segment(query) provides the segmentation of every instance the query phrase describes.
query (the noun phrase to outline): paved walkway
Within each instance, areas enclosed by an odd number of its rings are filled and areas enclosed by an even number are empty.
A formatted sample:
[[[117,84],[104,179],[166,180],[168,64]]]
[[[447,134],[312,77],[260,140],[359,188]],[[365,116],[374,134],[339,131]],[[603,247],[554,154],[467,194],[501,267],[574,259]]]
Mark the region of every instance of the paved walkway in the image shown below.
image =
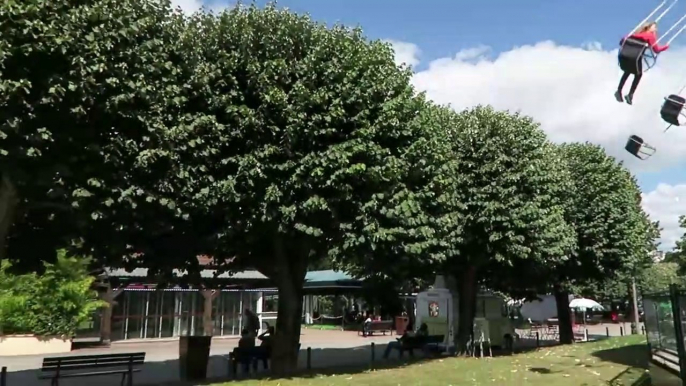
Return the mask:
[[[381,361],[387,342],[394,340],[396,336],[377,336],[370,338],[364,338],[351,331],[324,331],[309,329],[303,329],[301,337],[302,350],[299,359],[299,367],[304,369],[306,365],[306,348],[311,347],[311,365],[316,369],[351,366],[367,366],[371,360],[371,343],[375,342],[375,359]],[[134,385],[155,385],[179,382],[178,351],[178,339],[165,341],[138,341],[116,342],[109,348],[80,349],[64,355],[81,355],[111,353],[146,352],[146,362],[141,371],[134,376]],[[6,366],[9,372],[7,386],[20,386],[49,385],[49,381],[36,379],[44,356],[31,356],[0,357],[0,366]],[[227,356],[237,344],[237,338],[214,338],[212,344],[210,362],[208,368],[208,377],[219,380],[226,380],[228,373]],[[85,386],[90,385],[119,386],[121,378],[117,376],[105,376],[96,378],[80,378],[60,380],[60,386]],[[590,340],[606,337],[606,326],[612,336],[620,336],[620,325],[614,324],[588,326]],[[523,349],[536,347],[535,339],[523,339],[518,342],[518,346]],[[551,341],[540,341],[541,346],[555,344]],[[623,326],[626,334],[629,323]]]
[[[179,381],[178,352],[178,340],[166,340],[168,341],[124,342],[114,342],[110,348],[93,348],[76,350],[66,354],[54,355],[0,357],[0,366],[6,366],[9,372],[7,386],[20,386],[49,385],[49,381],[37,379],[43,358],[47,356],[78,355],[113,353],[146,352],[146,362],[141,372],[134,375],[134,385],[156,384]],[[302,349],[299,358],[299,368],[306,368],[306,348],[311,347],[311,363],[313,368],[321,368],[363,365],[371,361],[371,342],[376,343],[375,356],[380,359],[387,343],[396,339],[395,335],[378,336],[364,338],[351,331],[325,331],[304,329],[301,336]],[[238,339],[234,338],[213,338],[208,369],[208,378],[226,379],[228,375],[227,355],[236,347]],[[60,380],[60,386],[84,386],[89,385],[120,386],[121,376],[104,376],[102,377],[76,378]]]

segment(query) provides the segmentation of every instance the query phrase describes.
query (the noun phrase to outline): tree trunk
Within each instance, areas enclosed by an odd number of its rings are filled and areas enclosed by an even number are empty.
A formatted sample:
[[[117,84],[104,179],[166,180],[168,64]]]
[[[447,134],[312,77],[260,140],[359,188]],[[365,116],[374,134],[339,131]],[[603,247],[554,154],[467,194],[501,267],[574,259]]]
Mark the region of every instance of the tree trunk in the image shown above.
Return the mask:
[[[559,340],[560,344],[570,344],[574,343],[574,338],[571,313],[569,306],[569,295],[568,291],[563,289],[559,286],[555,286],[554,291],[558,316],[559,332]]]
[[[278,289],[278,302],[277,319],[271,357],[272,373],[277,376],[285,376],[297,371],[298,355],[298,346],[300,337],[303,302],[303,287],[307,264],[307,255],[296,254],[287,256],[282,242],[276,240],[276,258],[273,277]]]
[[[6,258],[7,244],[7,239],[12,223],[13,225],[15,211],[18,201],[17,192],[7,173],[2,173],[0,184],[0,263]]]
[[[458,294],[459,298],[458,313],[458,330],[455,338],[456,352],[457,355],[468,355],[468,345],[473,333],[473,327],[475,315],[475,311],[477,291],[477,268],[472,266],[462,271],[460,275],[456,275],[459,281],[458,285],[459,289]]]

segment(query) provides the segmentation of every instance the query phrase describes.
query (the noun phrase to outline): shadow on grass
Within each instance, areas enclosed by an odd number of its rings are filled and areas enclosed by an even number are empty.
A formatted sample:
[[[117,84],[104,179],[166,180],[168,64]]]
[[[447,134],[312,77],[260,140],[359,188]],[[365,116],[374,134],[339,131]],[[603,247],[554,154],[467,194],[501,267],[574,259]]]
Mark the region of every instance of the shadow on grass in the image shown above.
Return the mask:
[[[651,385],[651,377],[643,369],[635,368],[628,368],[611,380],[607,382],[608,386],[647,386]]]
[[[403,358],[398,358],[397,351],[392,353],[390,359],[382,359],[386,344],[375,344],[374,359],[372,363],[372,352],[370,343],[362,346],[347,348],[333,348],[311,349],[311,360],[312,368],[307,371],[307,350],[301,350],[298,363],[299,369],[286,379],[297,377],[308,378],[344,373],[355,374],[364,372],[372,369],[376,370],[400,368],[413,364],[429,362],[437,358],[430,357],[426,358],[420,353],[415,352],[416,358],[410,357],[406,354]],[[241,365],[236,376],[229,374],[228,355],[210,355],[207,380],[185,382],[179,379],[179,360],[149,361],[142,366],[140,372],[134,374],[133,379],[135,386],[147,385],[167,386],[205,385],[238,382],[250,379],[272,379],[271,373],[263,368],[263,363],[259,364],[258,373],[243,374]],[[105,375],[91,377],[60,379],[60,385],[69,386],[121,386],[121,375]],[[9,366],[7,385],[11,386],[49,384],[50,380],[40,381],[41,370],[37,369],[15,371]],[[63,356],[78,355],[88,355],[88,352],[78,351]],[[64,355],[47,355],[47,357]]]
[[[626,346],[592,352],[593,356],[603,361],[618,364],[624,366],[628,368],[607,383],[610,386],[647,386],[651,384],[650,377],[647,372],[650,355],[647,345],[643,344],[635,344]]]
[[[553,371],[548,368],[538,367],[528,368],[529,371],[540,374],[552,374],[557,373],[562,371]]]
[[[649,355],[649,351],[647,345],[643,344],[636,344],[593,352],[592,355],[600,360],[614,363],[629,367],[634,367],[644,369],[648,369]]]
[[[307,349],[302,349],[299,355],[298,371],[291,376],[309,378],[337,374],[357,374],[373,369],[377,370],[399,368],[414,364],[429,362],[437,358],[424,358],[420,350],[415,351],[416,357],[412,358],[407,355],[399,359],[397,351],[393,351],[389,359],[382,359],[387,344],[375,344],[373,367],[371,344],[361,342],[359,346],[347,348],[333,348],[311,349],[311,369],[307,371]],[[239,365],[238,376],[234,378],[229,372],[228,351],[232,348],[226,347],[227,354],[215,355],[210,356],[208,368],[208,380],[185,382],[179,380],[179,363],[177,359],[161,361],[148,360],[142,367],[140,372],[134,375],[134,385],[163,385],[167,386],[178,385],[204,385],[251,379],[268,379],[272,377],[269,371],[263,369],[260,362],[258,373],[243,374]],[[43,384],[48,384],[50,381],[39,381],[40,370],[36,368],[29,370],[14,371],[10,364],[7,385],[12,386]],[[59,384],[65,386],[91,386],[96,384],[100,386],[120,386],[121,376],[115,375],[66,379]],[[519,343],[513,353],[518,354],[532,351],[537,349],[535,341]],[[493,349],[493,357],[512,355],[510,351]],[[88,355],[90,350],[86,349],[72,352],[66,355]],[[169,349],[177,349],[175,343],[169,343]],[[132,348],[130,352],[144,351]]]

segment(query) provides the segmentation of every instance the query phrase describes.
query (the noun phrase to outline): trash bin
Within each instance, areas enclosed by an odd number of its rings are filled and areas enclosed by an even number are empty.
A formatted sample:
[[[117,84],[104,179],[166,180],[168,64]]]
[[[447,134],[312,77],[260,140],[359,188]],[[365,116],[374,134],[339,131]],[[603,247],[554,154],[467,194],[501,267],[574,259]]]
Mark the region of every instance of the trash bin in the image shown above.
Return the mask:
[[[409,317],[405,316],[397,316],[395,320],[396,334],[399,335],[403,335],[405,332],[409,323]]]
[[[179,340],[179,368],[181,380],[188,381],[203,380],[207,378],[207,370],[212,336],[181,336]]]

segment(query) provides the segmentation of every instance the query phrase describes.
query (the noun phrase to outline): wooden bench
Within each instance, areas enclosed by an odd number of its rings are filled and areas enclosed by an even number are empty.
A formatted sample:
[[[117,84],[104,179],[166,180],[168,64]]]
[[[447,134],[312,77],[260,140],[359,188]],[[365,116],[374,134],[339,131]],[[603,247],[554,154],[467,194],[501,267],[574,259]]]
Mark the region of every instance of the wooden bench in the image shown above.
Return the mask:
[[[258,368],[258,364],[261,360],[264,370],[268,369],[268,364],[271,354],[270,348],[264,347],[256,346],[254,347],[237,347],[228,355],[229,367],[229,376],[238,374],[238,364],[243,362],[246,366],[245,367],[249,373],[251,367],[254,372],[257,372]],[[300,352],[301,344],[298,344],[298,353]]]
[[[393,331],[393,321],[389,320],[384,321],[372,321],[369,325],[368,332],[370,336],[375,332],[382,332],[384,336],[387,331],[392,335]],[[363,324],[361,328],[358,332],[358,335],[362,334],[363,336],[365,333],[365,325]]]
[[[424,337],[409,337],[401,341],[401,344],[398,348],[400,358],[406,350],[409,352],[411,356],[415,356],[413,350],[418,349],[433,348],[443,343],[445,336],[443,335],[432,335]]]
[[[66,378],[87,377],[94,376],[113,375],[122,374],[121,385],[127,384],[129,386],[133,386],[133,373],[141,371],[140,367],[144,364],[145,356],[144,351],[139,353],[108,354],[96,355],[70,356],[44,358],[39,379],[51,379],[51,386],[58,386],[59,379]]]

